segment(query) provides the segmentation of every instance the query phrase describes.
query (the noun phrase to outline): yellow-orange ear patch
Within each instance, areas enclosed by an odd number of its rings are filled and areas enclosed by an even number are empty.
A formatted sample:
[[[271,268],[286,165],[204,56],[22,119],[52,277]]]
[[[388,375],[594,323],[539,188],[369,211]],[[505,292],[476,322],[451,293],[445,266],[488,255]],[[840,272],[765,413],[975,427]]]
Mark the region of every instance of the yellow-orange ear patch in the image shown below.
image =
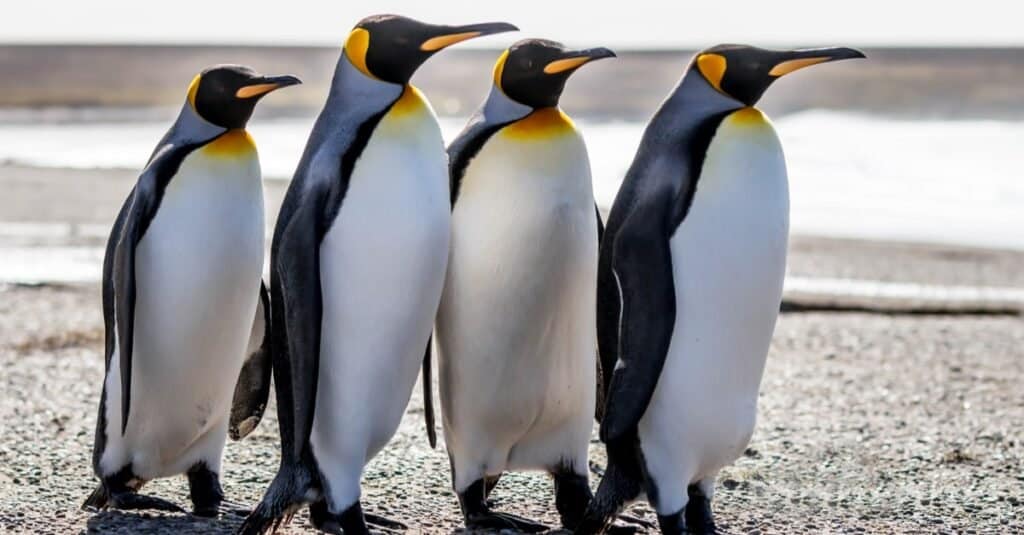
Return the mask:
[[[554,136],[571,132],[575,130],[575,126],[572,120],[561,109],[554,107],[537,109],[522,119],[507,126],[501,131],[502,134],[517,140],[542,140]]]
[[[200,82],[201,78],[201,74],[197,74],[193,79],[188,89],[187,95],[187,99],[193,109],[195,109],[195,102],[196,96]]]
[[[509,50],[506,49],[501,55],[498,59],[494,67],[493,76],[494,85],[499,88],[503,90],[501,86],[501,80],[505,64],[509,55]]]
[[[828,61],[832,58],[826,57],[815,57],[813,58],[806,58],[784,61],[774,66],[768,74],[772,76],[779,77],[803,68]]]
[[[701,73],[712,86],[719,91],[723,91],[721,87],[721,83],[727,68],[727,61],[725,57],[718,54],[709,53],[701,54],[697,59],[697,66]]]
[[[202,148],[203,153],[209,156],[223,158],[232,158],[241,156],[255,151],[256,149],[254,141],[250,134],[244,129],[233,129],[223,134],[213,141],[209,143]]]
[[[356,28],[350,34],[344,46],[344,51],[346,56],[353,65],[365,75],[375,79],[376,78],[370,71],[366,63],[366,58],[369,46],[370,39],[370,35],[368,30],[361,28]]]

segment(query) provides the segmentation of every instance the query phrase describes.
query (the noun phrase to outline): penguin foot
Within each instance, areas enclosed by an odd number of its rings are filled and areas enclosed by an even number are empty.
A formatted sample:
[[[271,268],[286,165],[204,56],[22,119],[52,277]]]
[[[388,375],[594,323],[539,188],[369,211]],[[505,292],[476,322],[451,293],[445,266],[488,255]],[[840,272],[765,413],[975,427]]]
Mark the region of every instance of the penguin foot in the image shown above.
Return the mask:
[[[404,523],[381,516],[369,513],[364,513],[364,517],[366,522],[377,527],[383,528],[395,531],[404,531],[408,529],[408,526]]]
[[[717,529],[714,520],[710,500],[700,489],[699,485],[692,485],[688,488],[689,500],[685,508],[685,521],[690,533],[699,534],[715,534]]]
[[[205,515],[198,512],[194,508],[192,515],[206,518],[229,517],[245,517],[252,513],[252,508],[242,504],[225,500],[220,503],[219,508]]]
[[[204,462],[199,462],[190,469],[187,474],[190,488],[190,496],[193,503],[193,515],[208,518],[214,518],[219,515],[224,497],[219,481],[218,473],[211,471]]]
[[[663,535],[682,535],[691,533],[687,526],[683,513],[683,509],[678,512],[670,515],[658,515],[658,522],[660,530]]]
[[[620,514],[615,522],[607,526],[605,533],[613,535],[628,535],[657,528],[657,523],[626,514]]]
[[[587,508],[593,497],[586,474],[577,474],[572,471],[571,467],[561,466],[550,472],[554,479],[556,508],[559,513],[562,525],[565,529],[574,530],[582,522]]]
[[[129,491],[124,492],[112,493],[109,500],[108,507],[112,509],[127,510],[153,510],[169,512],[182,513],[186,512],[183,508],[169,501],[159,498],[142,495]]]
[[[399,526],[404,529],[405,525],[376,515],[364,514],[360,503],[358,500],[340,514],[331,513],[326,500],[321,499],[310,505],[310,519],[313,526],[322,531],[336,535],[366,535],[370,533],[367,523],[371,523],[386,532],[393,532],[394,526]]]
[[[506,530],[510,529],[526,533],[541,533],[550,529],[548,526],[525,518],[510,514],[489,511],[472,514],[465,517],[465,527],[471,530]]]

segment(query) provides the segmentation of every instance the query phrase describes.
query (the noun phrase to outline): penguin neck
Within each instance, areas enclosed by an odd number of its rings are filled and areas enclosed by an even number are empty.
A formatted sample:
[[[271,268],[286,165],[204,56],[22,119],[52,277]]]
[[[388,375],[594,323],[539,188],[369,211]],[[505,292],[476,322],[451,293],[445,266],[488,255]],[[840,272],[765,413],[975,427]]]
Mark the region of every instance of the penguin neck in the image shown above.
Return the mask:
[[[652,140],[660,140],[675,144],[682,141],[707,120],[722,114],[745,107],[745,105],[723,94],[711,87],[696,69],[690,68],[670,95],[663,103],[650,122],[647,132],[653,135]]]
[[[531,114],[535,109],[515,101],[509,97],[496,85],[492,85],[490,93],[482,106],[476,114],[487,124],[503,124],[519,120]]]
[[[225,133],[228,129],[214,124],[202,118],[195,110],[188,99],[186,99],[175,121],[158,144],[151,155],[149,161],[167,145],[200,145],[213,140]]]
[[[363,73],[353,64],[343,50],[337,63],[326,105],[324,110],[338,109],[337,106],[358,106],[364,109],[382,111],[398,99],[403,93],[405,86],[373,78]]]

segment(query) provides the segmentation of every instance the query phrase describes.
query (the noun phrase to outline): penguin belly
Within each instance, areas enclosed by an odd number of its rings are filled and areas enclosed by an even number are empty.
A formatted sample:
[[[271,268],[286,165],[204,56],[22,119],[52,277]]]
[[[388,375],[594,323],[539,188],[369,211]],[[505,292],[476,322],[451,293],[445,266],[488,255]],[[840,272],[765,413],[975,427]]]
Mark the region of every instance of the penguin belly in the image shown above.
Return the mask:
[[[502,130],[487,142],[467,168],[453,213],[452,252],[437,325],[440,377],[446,441],[453,462],[456,490],[463,490],[481,476],[519,469],[553,469],[561,464],[585,468],[595,400],[596,335],[595,318],[598,241],[589,163],[583,139],[572,130],[525,140]]]
[[[118,341],[106,381],[107,446],[100,461],[105,475],[131,463],[133,473],[145,480],[179,474],[201,461],[218,473],[233,392],[243,361],[258,301],[264,251],[264,207],[259,162],[246,133],[230,133],[187,156],[167,187],[157,212],[136,249],[136,288],[131,407],[125,435],[121,436],[121,396]],[[238,142],[236,136],[244,136],[239,150],[226,154],[223,146]]]
[[[443,285],[450,235],[450,202],[446,159],[440,129],[427,103],[399,103],[377,125],[354,168],[340,211],[321,243],[320,262],[323,307],[320,360],[315,412],[310,440],[332,511],[342,511],[357,500],[363,466],[393,437],[410,397],[431,331]]]
[[[660,514],[674,514],[686,504],[688,485],[702,482],[709,497],[717,471],[741,456],[754,429],[758,391],[781,300],[787,249],[789,208],[787,174],[782,150],[774,130],[759,111],[748,107],[725,118],[710,144],[690,210],[670,240],[676,298],[676,319],[666,361],[648,409],[639,424],[639,434],[647,468],[658,488],[656,508]]]

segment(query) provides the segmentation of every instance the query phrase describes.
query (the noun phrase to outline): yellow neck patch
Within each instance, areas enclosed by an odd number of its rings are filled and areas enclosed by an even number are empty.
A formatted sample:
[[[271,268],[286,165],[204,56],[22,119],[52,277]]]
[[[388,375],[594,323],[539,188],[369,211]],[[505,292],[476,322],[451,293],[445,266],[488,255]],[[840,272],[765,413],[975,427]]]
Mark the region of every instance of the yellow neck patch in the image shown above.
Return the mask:
[[[256,148],[252,137],[245,129],[234,129],[228,131],[210,143],[202,147],[203,154],[208,156],[220,158],[237,158],[255,152]]]
[[[517,140],[541,140],[572,132],[576,129],[573,122],[561,109],[554,107],[549,107],[536,110],[525,117],[505,127],[501,132],[504,135]]]
[[[368,31],[362,28],[356,28],[350,34],[344,46],[344,53],[349,60],[357,69],[370,78],[377,79],[370,71],[366,63],[366,56],[368,51],[370,39],[370,35]]]
[[[419,113],[426,109],[427,107],[425,98],[418,88],[410,84],[407,84],[398,100],[392,106],[388,114],[397,117],[402,117]]]
[[[732,113],[728,118],[731,122],[741,126],[758,126],[768,124],[769,121],[762,111],[754,107],[744,107]]]

